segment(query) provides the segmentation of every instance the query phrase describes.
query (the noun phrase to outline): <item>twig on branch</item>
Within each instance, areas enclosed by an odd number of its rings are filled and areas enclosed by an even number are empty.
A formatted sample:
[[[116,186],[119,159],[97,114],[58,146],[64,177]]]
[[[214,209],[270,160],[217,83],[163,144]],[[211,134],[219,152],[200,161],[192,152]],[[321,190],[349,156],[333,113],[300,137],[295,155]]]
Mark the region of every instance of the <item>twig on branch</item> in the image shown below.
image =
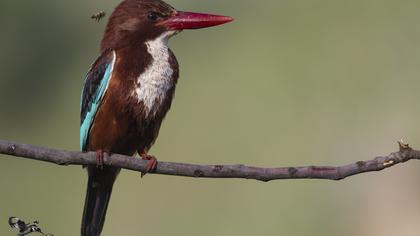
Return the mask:
[[[407,144],[400,140],[399,144],[400,150],[385,156],[380,156],[370,160],[358,162],[342,166],[314,166],[292,167],[265,168],[240,165],[200,165],[159,161],[155,172],[150,174],[158,174],[191,177],[210,178],[238,178],[253,179],[263,181],[267,181],[281,179],[302,179],[304,178],[317,179],[340,180],[353,175],[374,171],[379,171],[409,160],[415,159],[420,160],[420,151],[413,149]],[[3,154],[43,161],[54,163],[60,165],[96,165],[96,152],[90,152],[86,153],[71,151],[67,151],[38,147],[26,144],[16,143],[0,140],[0,154]],[[104,165],[108,165],[141,172],[146,170],[147,161],[142,160],[138,158],[116,154],[104,156]]]

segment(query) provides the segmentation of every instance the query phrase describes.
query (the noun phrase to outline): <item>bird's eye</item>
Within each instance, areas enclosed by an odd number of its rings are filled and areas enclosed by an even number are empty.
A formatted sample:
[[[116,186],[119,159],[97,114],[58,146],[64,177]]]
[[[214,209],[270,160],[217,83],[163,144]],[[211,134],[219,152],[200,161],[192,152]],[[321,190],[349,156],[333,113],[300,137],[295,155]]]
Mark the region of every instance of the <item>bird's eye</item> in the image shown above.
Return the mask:
[[[158,17],[157,13],[152,11],[148,13],[147,18],[151,21],[156,21]]]

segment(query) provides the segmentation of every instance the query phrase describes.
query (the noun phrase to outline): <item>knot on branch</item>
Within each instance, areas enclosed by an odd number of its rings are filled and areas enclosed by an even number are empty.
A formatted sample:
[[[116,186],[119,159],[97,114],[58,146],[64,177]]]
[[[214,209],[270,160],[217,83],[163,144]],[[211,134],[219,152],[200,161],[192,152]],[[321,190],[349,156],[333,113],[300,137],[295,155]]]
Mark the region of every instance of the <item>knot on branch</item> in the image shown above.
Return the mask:
[[[409,145],[409,144],[403,141],[403,139],[399,140],[401,141],[398,141],[400,153],[401,152],[412,150],[412,149]]]
[[[398,156],[401,158],[402,162],[405,162],[412,158],[412,157],[414,154],[412,153],[413,149],[409,146],[409,144],[403,141],[403,139],[402,138],[399,142],[398,140],[399,148]]]
[[[12,146],[11,144],[9,148],[10,152],[10,153],[14,154],[16,150],[16,145],[12,144]]]
[[[204,176],[204,172],[198,169],[194,171],[194,176],[197,177],[203,177]]]

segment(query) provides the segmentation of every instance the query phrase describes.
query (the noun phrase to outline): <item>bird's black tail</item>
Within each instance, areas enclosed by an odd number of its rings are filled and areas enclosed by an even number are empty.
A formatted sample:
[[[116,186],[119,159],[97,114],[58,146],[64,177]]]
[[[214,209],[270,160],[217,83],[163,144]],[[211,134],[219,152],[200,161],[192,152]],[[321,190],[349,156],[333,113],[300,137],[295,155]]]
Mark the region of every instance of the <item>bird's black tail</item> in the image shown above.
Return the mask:
[[[82,223],[81,228],[81,236],[100,236],[104,223],[106,213],[112,190],[113,184],[119,171],[119,169],[108,167],[98,168],[92,167],[88,167],[88,174],[89,176],[85,201]]]

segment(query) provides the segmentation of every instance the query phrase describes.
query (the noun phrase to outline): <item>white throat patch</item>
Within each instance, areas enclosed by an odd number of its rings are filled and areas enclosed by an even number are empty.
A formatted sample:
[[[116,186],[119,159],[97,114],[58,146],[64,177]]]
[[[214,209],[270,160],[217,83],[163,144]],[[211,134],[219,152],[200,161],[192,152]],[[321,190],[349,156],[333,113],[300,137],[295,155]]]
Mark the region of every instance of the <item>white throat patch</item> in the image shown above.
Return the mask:
[[[133,94],[138,100],[138,102],[143,102],[146,110],[146,115],[154,115],[156,112],[158,107],[165,97],[167,91],[173,87],[174,83],[172,79],[173,71],[169,62],[169,53],[168,42],[169,38],[177,32],[170,31],[164,33],[157,38],[146,42],[147,49],[152,58],[152,62],[138,78],[135,90],[134,89]]]

